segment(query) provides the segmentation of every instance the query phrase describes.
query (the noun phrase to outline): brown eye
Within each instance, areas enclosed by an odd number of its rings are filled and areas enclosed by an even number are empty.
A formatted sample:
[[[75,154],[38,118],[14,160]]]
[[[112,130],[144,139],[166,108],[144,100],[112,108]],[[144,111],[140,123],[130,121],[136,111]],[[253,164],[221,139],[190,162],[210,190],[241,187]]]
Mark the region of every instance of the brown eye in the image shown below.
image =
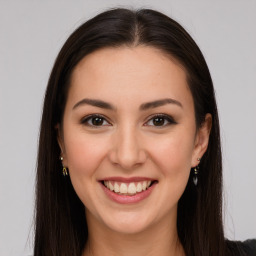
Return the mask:
[[[153,124],[156,126],[163,126],[165,123],[165,119],[162,117],[157,117],[153,119]]]
[[[103,124],[104,120],[103,118],[99,117],[94,117],[91,119],[91,123],[96,126],[99,126]]]
[[[149,119],[145,125],[148,126],[159,127],[163,127],[173,124],[177,124],[171,116],[164,114],[159,114],[154,116],[150,119]]]
[[[98,115],[91,115],[91,116],[84,118],[81,122],[82,124],[93,127],[108,126],[111,124],[102,116]]]

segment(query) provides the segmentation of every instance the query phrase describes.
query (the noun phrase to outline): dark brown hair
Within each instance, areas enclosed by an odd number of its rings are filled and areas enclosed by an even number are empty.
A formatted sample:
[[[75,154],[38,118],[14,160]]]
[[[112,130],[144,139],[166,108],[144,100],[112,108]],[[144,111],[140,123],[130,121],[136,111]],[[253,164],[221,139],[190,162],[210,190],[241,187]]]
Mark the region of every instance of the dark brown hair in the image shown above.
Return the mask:
[[[177,225],[179,237],[187,256],[221,256],[225,254],[225,244],[222,219],[222,164],[218,116],[212,80],[205,60],[198,46],[182,26],[172,19],[159,12],[147,9],[135,11],[126,9],[113,9],[100,14],[80,26],[66,41],[57,58],[51,73],[46,91],[42,117],[38,156],[36,195],[35,236],[34,256],[80,256],[88,237],[84,206],[76,194],[69,178],[62,176],[62,167],[59,160],[60,150],[57,141],[56,124],[61,124],[72,72],[81,59],[90,53],[105,47],[117,47],[124,46],[133,47],[139,45],[151,46],[161,50],[181,64],[186,72],[188,84],[194,100],[197,128],[204,122],[206,113],[212,114],[212,127],[208,148],[200,163],[199,181],[197,188],[193,185],[190,177],[186,188],[178,204],[178,216]]]

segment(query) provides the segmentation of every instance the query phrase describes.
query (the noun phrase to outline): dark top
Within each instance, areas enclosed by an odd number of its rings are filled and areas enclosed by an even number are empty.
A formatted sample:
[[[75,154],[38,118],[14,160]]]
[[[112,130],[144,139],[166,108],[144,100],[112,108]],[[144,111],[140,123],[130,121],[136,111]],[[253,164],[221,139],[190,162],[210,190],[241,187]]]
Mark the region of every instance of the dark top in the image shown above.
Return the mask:
[[[229,255],[232,256],[256,256],[256,239],[250,239],[243,242],[237,241],[227,241],[227,245],[229,250]]]
[[[228,256],[256,256],[256,239],[250,239],[243,242],[239,241],[232,241],[226,240],[227,245],[228,249]],[[31,256],[33,255],[29,255],[27,256]]]

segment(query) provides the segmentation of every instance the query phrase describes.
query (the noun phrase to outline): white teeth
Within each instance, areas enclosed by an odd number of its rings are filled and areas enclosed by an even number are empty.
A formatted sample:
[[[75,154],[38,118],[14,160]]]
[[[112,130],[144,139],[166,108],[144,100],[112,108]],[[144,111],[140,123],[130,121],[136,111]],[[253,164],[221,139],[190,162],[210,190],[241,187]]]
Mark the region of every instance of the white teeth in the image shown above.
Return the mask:
[[[125,183],[121,183],[120,188],[120,193],[125,194],[127,193],[128,189],[127,190],[127,185]]]
[[[120,192],[119,187],[119,186],[116,182],[114,185],[114,190],[116,193]]]
[[[105,186],[112,191],[116,192],[114,193],[127,194],[133,195],[135,194],[146,190],[151,185],[151,181],[135,182],[127,183],[123,183],[112,181],[113,182],[105,180],[104,183]]]
[[[142,185],[143,184],[139,183],[137,185],[137,192],[141,192],[142,190]]]
[[[142,189],[145,190],[146,190],[147,186],[147,182],[145,180],[142,185]]]
[[[129,184],[128,191],[129,194],[136,194],[136,187],[134,183],[133,182]]]
[[[112,191],[114,190],[114,187],[110,181],[109,184],[108,188]]]

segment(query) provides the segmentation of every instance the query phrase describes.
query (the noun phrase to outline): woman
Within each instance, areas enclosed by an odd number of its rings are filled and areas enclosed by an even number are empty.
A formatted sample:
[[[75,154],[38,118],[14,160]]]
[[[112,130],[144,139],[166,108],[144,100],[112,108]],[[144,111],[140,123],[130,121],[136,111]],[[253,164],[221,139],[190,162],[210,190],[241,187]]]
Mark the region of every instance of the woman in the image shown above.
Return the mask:
[[[116,255],[253,255],[253,241],[248,245],[226,241],[224,237],[222,218],[222,166],[218,116],[211,76],[203,56],[195,42],[178,23],[162,14],[152,10],[133,11],[124,9],[115,9],[103,13],[90,20],[77,29],[68,39],[59,53],[51,74],[46,92],[41,127],[38,158],[35,247],[33,255],[75,255],[79,256]]]

